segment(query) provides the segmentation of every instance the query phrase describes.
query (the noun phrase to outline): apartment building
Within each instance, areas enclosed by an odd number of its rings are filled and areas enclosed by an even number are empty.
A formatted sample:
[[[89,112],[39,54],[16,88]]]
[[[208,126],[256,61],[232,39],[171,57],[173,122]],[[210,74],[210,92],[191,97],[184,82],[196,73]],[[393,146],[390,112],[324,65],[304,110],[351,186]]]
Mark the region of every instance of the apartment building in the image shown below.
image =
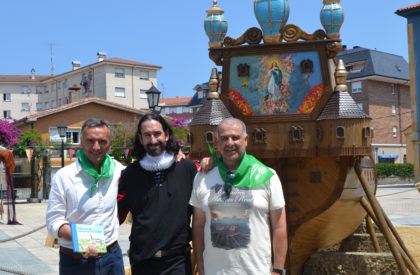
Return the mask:
[[[36,75],[33,68],[30,75],[0,75],[0,93],[3,97],[0,101],[0,114],[2,118],[11,119],[19,119],[33,113],[54,108],[86,98],[91,97],[101,98],[113,102],[131,107],[140,109],[148,107],[146,91],[152,86],[152,82],[157,87],[157,71],[163,67],[120,58],[107,58],[105,53],[97,52],[98,62],[82,67],[79,61],[73,61],[71,70],[58,75],[47,76]]]
[[[410,89],[409,74],[409,66],[402,56],[381,52],[376,50],[368,49],[357,46],[351,49],[346,48],[336,57],[344,61],[348,73],[347,77],[349,92],[359,107],[361,109],[372,118],[371,127],[374,131],[374,136],[372,142],[373,154],[376,162],[389,162],[402,163],[406,161],[406,143],[403,131],[411,125]]]
[[[164,115],[171,116],[173,115],[178,118],[180,117],[184,117],[187,119],[188,123],[192,118],[193,109],[189,106],[192,97],[177,97],[173,98],[161,98],[159,101],[159,105],[161,109],[160,113]]]

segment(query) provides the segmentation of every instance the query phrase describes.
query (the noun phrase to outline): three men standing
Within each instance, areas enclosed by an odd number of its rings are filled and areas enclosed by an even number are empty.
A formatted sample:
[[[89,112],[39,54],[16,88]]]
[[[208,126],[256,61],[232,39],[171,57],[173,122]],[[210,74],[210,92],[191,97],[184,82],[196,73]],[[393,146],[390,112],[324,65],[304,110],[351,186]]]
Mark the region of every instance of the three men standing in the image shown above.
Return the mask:
[[[133,220],[130,238],[130,261],[132,274],[153,274],[190,275],[191,271],[190,248],[189,244],[191,237],[190,221],[192,209],[189,203],[193,180],[197,171],[195,164],[188,159],[176,163],[175,156],[179,149],[171,129],[168,124],[159,114],[149,114],[142,117],[139,123],[135,140],[134,153],[138,161],[130,164],[122,174],[119,186],[119,197],[118,206],[120,219],[130,210]]]
[[[193,219],[193,239],[194,251],[200,275],[229,274],[285,274],[284,267],[287,250],[287,238],[285,206],[280,180],[275,172],[245,152],[248,139],[244,122],[234,118],[229,118],[222,121],[217,130],[217,144],[221,157],[216,159],[217,166],[207,174],[200,173],[196,176],[190,202],[194,206]]]

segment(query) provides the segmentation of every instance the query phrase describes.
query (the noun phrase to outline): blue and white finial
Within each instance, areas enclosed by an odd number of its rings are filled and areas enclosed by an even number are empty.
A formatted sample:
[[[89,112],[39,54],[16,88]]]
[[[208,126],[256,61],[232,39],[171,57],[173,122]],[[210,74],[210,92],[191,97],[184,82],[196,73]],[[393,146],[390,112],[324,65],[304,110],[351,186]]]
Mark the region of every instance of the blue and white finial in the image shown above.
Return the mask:
[[[289,0],[254,0],[254,10],[256,18],[263,32],[263,39],[264,43],[277,43],[281,42],[282,38],[282,31],[287,22],[289,15]]]
[[[204,28],[206,33],[209,38],[209,44],[210,48],[217,47],[222,47],[223,41],[225,36],[227,32],[228,25],[227,21],[224,16],[224,11],[217,6],[217,0],[213,0],[213,7],[207,10],[207,15],[204,21]]]
[[[342,6],[340,4],[340,0],[323,0],[323,7],[320,13],[320,19],[323,26],[327,33],[327,37],[331,39],[336,39],[341,37],[339,32],[344,20],[344,14]]]

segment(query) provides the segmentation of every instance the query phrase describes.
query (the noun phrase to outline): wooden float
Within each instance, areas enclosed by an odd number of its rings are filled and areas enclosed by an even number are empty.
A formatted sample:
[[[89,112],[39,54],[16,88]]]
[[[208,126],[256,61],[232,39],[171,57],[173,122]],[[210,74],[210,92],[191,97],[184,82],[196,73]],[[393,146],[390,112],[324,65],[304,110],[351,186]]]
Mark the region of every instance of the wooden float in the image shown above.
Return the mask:
[[[398,248],[389,229],[393,227],[387,221],[374,196],[377,183],[375,165],[372,156],[371,142],[374,133],[370,126],[370,117],[361,110],[349,94],[346,82],[347,73],[343,62],[335,58],[342,48],[339,32],[340,27],[334,28],[324,22],[334,12],[335,24],[342,24],[342,10],[338,0],[324,0],[321,16],[325,30],[317,30],[312,33],[307,33],[294,24],[286,25],[287,18],[283,19],[284,25],[277,34],[267,34],[265,28],[250,28],[239,38],[223,37],[225,19],[215,0],[204,23],[210,42],[209,57],[223,69],[221,74],[214,68],[209,81],[210,91],[202,107],[193,117],[190,127],[191,158],[200,159],[210,155],[207,143],[217,151],[215,140],[217,126],[224,118],[233,116],[240,119],[246,124],[249,137],[247,151],[277,171],[281,180],[286,203],[289,248],[286,266],[290,274],[300,274],[306,260],[316,251],[336,244],[354,232],[368,214],[383,231],[402,274],[406,274],[406,266],[416,275],[419,269],[401,244]],[[263,2],[285,8],[288,15],[288,0],[255,0],[255,8]]]

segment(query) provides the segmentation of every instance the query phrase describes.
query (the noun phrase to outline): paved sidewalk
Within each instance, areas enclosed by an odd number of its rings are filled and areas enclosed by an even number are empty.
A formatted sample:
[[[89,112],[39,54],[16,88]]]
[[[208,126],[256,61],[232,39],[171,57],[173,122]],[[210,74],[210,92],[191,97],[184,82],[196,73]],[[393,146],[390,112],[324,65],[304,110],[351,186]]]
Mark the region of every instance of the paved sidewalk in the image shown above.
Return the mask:
[[[45,243],[47,235],[47,230],[44,226],[42,229],[24,237],[8,242],[0,243],[0,274],[14,274],[5,270],[12,270],[18,272],[17,274],[37,274],[54,275],[58,274],[58,267],[59,257],[58,248],[45,247]],[[16,204],[16,216],[21,225],[7,225],[7,205],[4,206],[6,214],[0,222],[0,240],[11,238],[25,233],[45,225],[45,220],[47,205],[46,201],[41,203],[30,203]],[[120,229],[119,243],[123,252],[125,266],[130,266],[126,252],[129,246],[128,237],[132,226],[128,224],[123,224]]]
[[[420,226],[420,194],[414,184],[396,184],[392,185],[379,185],[377,189],[376,196],[378,200],[385,212],[388,216],[394,225],[399,226]]]
[[[45,242],[47,234],[47,230],[45,227],[38,231],[22,238],[4,243],[0,243],[0,274],[14,274],[4,270],[13,270],[19,272],[17,274],[35,274],[52,275],[58,274],[58,249],[46,247]],[[416,188],[411,184],[405,185],[382,185],[378,187],[377,194],[377,198],[394,225],[402,226],[400,225],[420,226],[420,195]],[[7,225],[7,216],[4,215],[2,220],[0,220],[0,241],[9,238],[23,234],[39,227],[45,224],[45,218],[47,203],[43,202],[41,203],[25,203],[16,205],[17,220],[23,225]],[[131,224],[123,224],[120,230],[119,242],[123,252],[125,265],[129,266],[128,258],[126,252],[129,245],[128,237],[130,232]],[[7,204],[4,209],[7,210]]]

